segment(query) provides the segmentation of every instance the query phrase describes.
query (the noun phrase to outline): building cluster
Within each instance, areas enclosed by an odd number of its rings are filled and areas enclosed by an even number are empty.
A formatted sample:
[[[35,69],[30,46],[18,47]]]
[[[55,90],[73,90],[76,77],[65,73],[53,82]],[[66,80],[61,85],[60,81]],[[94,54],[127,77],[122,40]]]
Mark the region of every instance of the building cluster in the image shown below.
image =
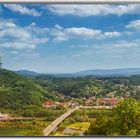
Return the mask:
[[[0,118],[6,118],[10,117],[9,114],[0,113]]]
[[[45,108],[49,108],[60,107],[66,108],[71,107],[75,107],[79,105],[79,103],[75,102],[71,100],[72,101],[64,102],[59,102],[49,101],[45,101],[42,106]]]
[[[124,100],[124,97],[114,97],[114,94],[113,93],[109,93],[104,97],[97,97],[93,96],[88,98],[82,98],[82,100],[81,104],[80,104],[72,99],[70,101],[64,102],[58,102],[50,101],[46,101],[41,105],[45,108],[61,107],[65,108],[74,107],[81,105],[86,106],[108,106],[112,107],[117,105],[120,101]]]
[[[84,104],[87,106],[116,106],[120,101],[124,99],[122,96],[121,98],[113,97],[109,98],[109,97],[102,98],[98,98],[92,97],[88,99],[87,98]]]

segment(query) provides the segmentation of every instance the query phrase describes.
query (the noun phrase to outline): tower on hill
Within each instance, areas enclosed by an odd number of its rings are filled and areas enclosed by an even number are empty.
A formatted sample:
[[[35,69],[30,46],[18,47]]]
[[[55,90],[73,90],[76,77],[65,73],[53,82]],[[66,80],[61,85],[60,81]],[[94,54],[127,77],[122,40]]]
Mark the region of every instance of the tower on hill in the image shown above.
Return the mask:
[[[2,69],[2,64],[3,66],[1,55],[0,57],[0,69]]]

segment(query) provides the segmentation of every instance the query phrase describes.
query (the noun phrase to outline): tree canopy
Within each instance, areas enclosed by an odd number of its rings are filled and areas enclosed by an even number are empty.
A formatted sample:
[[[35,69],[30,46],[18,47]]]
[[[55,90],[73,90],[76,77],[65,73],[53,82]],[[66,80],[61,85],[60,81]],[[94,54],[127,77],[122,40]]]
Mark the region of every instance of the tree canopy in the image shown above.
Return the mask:
[[[129,135],[127,136],[133,135],[138,136],[140,133],[140,103],[133,99],[129,98],[122,101],[118,104],[118,106],[113,109],[112,117],[106,116],[101,116],[97,118],[92,121],[88,131],[88,135],[108,135],[113,136],[111,135],[118,136],[124,136]]]

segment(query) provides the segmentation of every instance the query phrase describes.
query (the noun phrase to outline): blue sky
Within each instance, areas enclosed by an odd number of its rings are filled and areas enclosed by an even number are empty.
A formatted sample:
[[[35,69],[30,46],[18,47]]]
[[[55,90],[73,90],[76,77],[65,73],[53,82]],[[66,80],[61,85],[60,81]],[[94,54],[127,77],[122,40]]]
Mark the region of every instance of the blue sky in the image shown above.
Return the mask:
[[[140,67],[140,10],[140,4],[120,5],[57,5],[47,5],[35,4],[29,5],[21,4],[23,5],[15,4],[5,4],[0,6],[0,54],[2,57],[4,64],[4,68],[14,70],[21,70],[25,69],[43,73],[66,73],[92,69],[105,69],[128,68]]]

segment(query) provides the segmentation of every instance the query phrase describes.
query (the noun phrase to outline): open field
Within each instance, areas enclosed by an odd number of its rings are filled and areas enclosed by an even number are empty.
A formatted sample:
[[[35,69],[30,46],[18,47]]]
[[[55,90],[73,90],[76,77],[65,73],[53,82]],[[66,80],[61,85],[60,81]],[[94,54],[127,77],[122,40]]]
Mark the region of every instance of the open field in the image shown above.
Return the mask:
[[[0,136],[38,136],[38,133],[36,131],[28,130],[21,129],[7,128],[0,128]]]
[[[24,135],[24,130],[20,129],[6,128],[0,128],[0,136],[19,136]]]
[[[37,120],[30,120],[26,121],[21,120],[19,121],[1,121],[0,124],[0,136],[43,136],[42,130],[51,123],[49,121]]]
[[[88,130],[90,123],[88,122],[76,122],[72,124],[69,124],[65,125],[67,124],[62,124],[58,129],[57,131],[50,135],[53,136],[69,136],[76,135],[74,136],[78,135],[77,136],[79,135],[83,135],[83,133],[87,130]]]
[[[78,130],[80,130],[85,131],[89,128],[90,124],[89,122],[77,122],[74,124],[68,125],[67,128]]]

